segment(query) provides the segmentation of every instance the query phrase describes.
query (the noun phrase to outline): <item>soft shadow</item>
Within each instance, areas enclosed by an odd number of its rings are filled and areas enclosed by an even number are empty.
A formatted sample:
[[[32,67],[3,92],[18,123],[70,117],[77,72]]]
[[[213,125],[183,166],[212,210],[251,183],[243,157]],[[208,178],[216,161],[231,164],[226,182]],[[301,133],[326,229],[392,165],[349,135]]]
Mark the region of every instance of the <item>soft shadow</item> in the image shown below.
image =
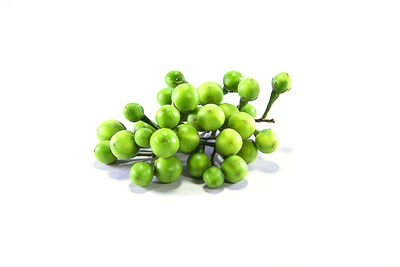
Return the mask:
[[[225,183],[224,186],[225,187],[232,190],[240,190],[244,188],[248,185],[248,183],[247,179],[243,179],[243,180],[237,183]]]
[[[162,183],[157,180],[155,182],[153,178],[153,182],[146,187],[147,190],[155,191],[159,193],[168,193],[176,189],[181,185],[182,181],[182,177],[179,177],[178,180],[175,181],[171,183]]]
[[[280,152],[289,154],[293,152],[293,149],[289,147],[281,147],[277,150]]]
[[[129,185],[129,189],[132,193],[139,194],[147,193],[149,190],[148,191],[147,187],[142,187],[137,185],[133,183],[130,183]]]
[[[279,171],[279,165],[272,161],[266,160],[260,157],[256,157],[258,158],[248,166],[249,171],[254,170],[258,170],[267,173],[275,173]]]
[[[214,189],[209,187],[205,184],[203,187],[203,189],[206,193],[213,194],[218,194],[222,192],[224,190],[225,184],[224,184],[219,187]]]
[[[150,159],[144,158],[134,158],[136,159],[126,160],[118,160],[115,162],[109,165],[104,164],[97,161],[93,162],[93,167],[100,170],[104,170],[107,171],[109,176],[114,179],[119,180],[124,180],[129,179],[129,172],[132,165],[137,162],[141,161],[146,162],[150,161]]]

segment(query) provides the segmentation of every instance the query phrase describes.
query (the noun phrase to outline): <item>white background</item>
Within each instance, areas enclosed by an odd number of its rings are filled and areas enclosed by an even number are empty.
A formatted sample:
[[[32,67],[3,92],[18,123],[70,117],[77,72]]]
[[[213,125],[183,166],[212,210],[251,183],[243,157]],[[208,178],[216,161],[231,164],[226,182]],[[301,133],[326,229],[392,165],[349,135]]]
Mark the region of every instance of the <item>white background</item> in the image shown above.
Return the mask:
[[[40,1],[0,0],[0,112],[1,116],[0,229],[0,266],[327,266],[400,266],[400,252],[399,91],[399,7],[395,1],[147,1],[102,1],[98,0]],[[261,114],[269,97],[271,76],[283,71],[291,73],[293,90],[278,99],[269,115],[277,120],[276,125],[263,125],[258,128],[272,127],[280,137],[280,148],[273,154],[260,156],[250,167],[248,176],[243,182],[212,191],[190,178],[182,176],[179,182],[168,185],[152,185],[147,190],[133,186],[128,177],[129,166],[104,167],[95,161],[92,151],[96,143],[96,126],[105,119],[118,119],[132,127],[123,117],[122,109],[127,102],[141,103],[149,117],[153,117],[158,107],[155,96],[158,90],[164,87],[163,77],[171,69],[181,70],[189,81],[197,86],[205,81],[221,82],[225,71],[237,70],[258,80],[263,91],[255,104]]]

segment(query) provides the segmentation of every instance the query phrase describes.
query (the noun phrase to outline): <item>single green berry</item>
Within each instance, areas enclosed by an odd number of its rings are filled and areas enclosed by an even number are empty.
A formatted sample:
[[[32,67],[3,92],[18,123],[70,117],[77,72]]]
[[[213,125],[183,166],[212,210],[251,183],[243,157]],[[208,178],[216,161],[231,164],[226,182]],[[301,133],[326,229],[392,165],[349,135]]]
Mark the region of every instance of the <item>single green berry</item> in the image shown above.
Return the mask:
[[[248,171],[248,167],[245,161],[240,157],[236,155],[234,155],[225,159],[223,163],[221,164],[221,168],[224,174],[225,178],[228,182],[234,183],[238,182],[242,180],[246,177]]]
[[[195,127],[197,131],[204,131],[204,129],[199,125],[198,118],[198,113],[200,109],[200,107],[196,107],[196,109],[190,113],[188,115],[187,120],[188,124],[189,124]]]
[[[256,126],[256,125],[255,121],[253,117],[247,113],[243,112],[238,112],[240,113],[236,113],[231,116],[228,123],[228,127],[233,129],[237,131],[241,136],[243,140],[247,139],[254,133]]]
[[[223,184],[224,180],[224,175],[222,171],[218,168],[214,166],[212,166],[204,171],[203,175],[203,179],[207,186],[211,188],[217,188],[221,186]]]
[[[100,141],[106,140],[110,140],[113,135],[118,132],[126,129],[124,125],[120,122],[115,120],[108,120],[103,122],[102,122],[97,129],[97,136]]]
[[[249,164],[254,161],[256,160],[258,154],[258,150],[254,141],[249,139],[243,141],[243,144],[241,150],[236,154],[245,160],[247,164]]]
[[[252,78],[244,78],[246,79],[242,79],[238,86],[238,92],[239,94],[244,100],[249,101],[255,100],[258,96],[260,91],[258,82]]]
[[[175,128],[175,133],[177,134],[179,141],[179,151],[183,153],[189,153],[196,149],[200,141],[200,138],[198,132],[192,125],[188,124],[181,124]]]
[[[173,156],[166,158],[158,158],[155,163],[154,170],[155,168],[155,174],[158,180],[163,183],[170,183],[175,181],[178,179],[182,172],[182,165],[180,161],[177,157]]]
[[[255,107],[249,104],[245,105],[241,110],[243,112],[245,112],[252,116],[254,118],[256,118],[257,114],[257,111]]]
[[[243,76],[240,72],[236,71],[230,71],[225,74],[223,79],[224,87],[225,88],[230,91],[233,92],[237,92],[238,90],[238,85],[242,79],[243,77]]]
[[[117,159],[112,153],[110,147],[110,141],[108,140],[102,140],[104,141],[100,141],[96,146],[94,150],[94,154],[97,160],[102,163],[106,164],[110,164],[116,161]]]
[[[143,108],[138,104],[136,103],[129,103],[125,105],[123,112],[126,119],[132,122],[136,122],[142,119],[144,112]]]
[[[281,94],[291,89],[291,79],[288,73],[284,72],[277,74],[272,80],[272,84],[273,90],[277,91],[280,95]]]
[[[227,103],[222,103],[224,104],[220,104],[219,106],[223,111],[225,115],[225,119],[224,126],[227,126],[230,116],[234,114],[239,112],[238,108],[235,106],[231,104]]]
[[[199,98],[197,89],[192,85],[188,84],[181,84],[175,88],[172,94],[172,101],[175,107],[181,111],[184,112],[189,112],[194,110],[197,106],[199,102]]]
[[[204,153],[200,152],[197,152],[190,155],[187,161],[187,168],[190,174],[195,177],[201,177],[206,169],[210,167],[211,167],[211,162],[208,156]]]
[[[186,83],[185,79],[183,75],[180,71],[171,71],[166,74],[165,79],[166,84],[170,87],[175,87],[183,83]]]
[[[150,139],[153,133],[152,129],[144,128],[145,127],[137,129],[134,133],[134,139],[136,144],[141,147],[148,147],[150,144]]]
[[[177,136],[173,130],[166,128],[162,128],[153,133],[150,139],[150,146],[154,154],[158,156],[158,157],[167,158],[173,155],[178,151],[179,147],[179,140]]]
[[[167,87],[160,90],[157,95],[157,99],[158,103],[162,106],[165,105],[169,105],[172,103],[171,96],[174,89],[173,87]]]
[[[134,134],[131,132],[126,130],[122,130],[113,135],[110,141],[110,147],[112,152],[118,159],[127,160],[134,157],[138,151],[139,149],[134,140]]]
[[[149,163],[141,162],[136,162],[131,168],[129,174],[131,181],[135,184],[139,186],[144,187],[150,184],[154,175],[154,172],[152,167]]]
[[[153,131],[151,132],[155,132],[157,130],[148,124],[142,121],[139,121],[135,123],[133,129],[133,131],[134,133],[137,129],[142,128],[147,128],[151,130]]]
[[[212,131],[216,130],[222,126],[225,120],[225,115],[222,109],[218,106],[214,104],[208,104],[204,106],[199,110],[197,117],[199,124],[205,131]]]
[[[199,98],[201,104],[203,105],[210,104],[214,104],[218,105],[222,102],[223,98],[223,92],[222,88],[218,83],[212,82],[206,82],[201,84],[198,88]]]
[[[180,114],[179,112],[174,106],[170,105],[165,105],[161,107],[160,107],[156,114],[155,118],[158,125],[162,128],[174,128],[180,121]]]
[[[264,129],[257,134],[256,139],[256,145],[258,149],[259,150],[263,153],[270,153],[274,152],[277,148],[279,144],[279,142],[278,138],[276,134],[273,130],[269,129]]]
[[[223,155],[228,156],[233,155],[239,152],[242,146],[243,141],[239,133],[233,129],[227,128],[220,132],[216,139],[216,148],[219,153]]]

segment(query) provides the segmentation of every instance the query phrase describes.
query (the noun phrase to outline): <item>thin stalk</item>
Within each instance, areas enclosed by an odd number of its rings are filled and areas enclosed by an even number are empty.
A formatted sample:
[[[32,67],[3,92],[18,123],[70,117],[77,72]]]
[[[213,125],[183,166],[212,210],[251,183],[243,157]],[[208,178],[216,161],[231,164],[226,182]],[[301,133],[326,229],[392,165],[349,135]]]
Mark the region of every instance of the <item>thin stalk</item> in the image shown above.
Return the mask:
[[[273,119],[265,119],[259,118],[261,119],[255,119],[256,122],[264,122],[271,123],[275,123],[275,120]]]
[[[261,118],[262,120],[266,119],[267,115],[271,108],[273,103],[274,103],[279,96],[279,94],[276,90],[272,90],[268,104],[264,113],[262,117]]]
[[[240,102],[238,106],[237,107],[239,111],[246,105],[247,105],[248,101],[247,101],[242,98],[240,98]]]
[[[146,123],[150,125],[151,126],[156,129],[160,129],[160,128],[156,123],[151,120],[145,115],[144,114],[141,120]]]

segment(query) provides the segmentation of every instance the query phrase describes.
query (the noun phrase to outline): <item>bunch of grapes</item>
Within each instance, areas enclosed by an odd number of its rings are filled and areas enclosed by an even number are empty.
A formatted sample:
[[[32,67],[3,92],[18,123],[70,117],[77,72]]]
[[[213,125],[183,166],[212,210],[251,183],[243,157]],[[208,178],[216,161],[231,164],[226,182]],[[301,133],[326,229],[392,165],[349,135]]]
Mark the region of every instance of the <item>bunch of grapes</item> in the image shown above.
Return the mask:
[[[260,91],[258,82],[252,78],[244,78],[240,72],[234,71],[227,72],[223,78],[223,88],[217,82],[205,82],[197,88],[186,81],[182,73],[178,71],[170,71],[165,77],[165,81],[168,86],[157,93],[157,101],[161,106],[156,113],[155,122],[146,116],[142,107],[136,103],[128,103],[124,108],[123,113],[127,120],[135,123],[131,132],[121,122],[114,120],[104,121],[97,129],[97,136],[100,141],[95,147],[94,154],[97,160],[105,164],[111,164],[118,160],[129,160],[135,157],[142,157],[144,161],[138,161],[132,165],[129,175],[133,183],[140,186],[146,186],[150,184],[154,176],[162,183],[170,183],[176,181],[182,173],[182,163],[174,154],[178,152],[189,154],[186,164],[189,173],[194,177],[202,178],[208,187],[216,188],[222,185],[224,181],[231,183],[235,183],[244,179],[248,171],[248,165],[256,159],[259,151],[263,153],[272,153],[278,148],[278,137],[272,129],[256,130],[256,123],[275,122],[274,119],[266,119],[271,106],[281,94],[291,89],[291,80],[288,73],[278,73],[272,80],[272,90],[268,104],[262,116],[256,120],[256,108],[248,103],[257,99]],[[230,93],[238,93],[241,100],[237,106],[223,102],[224,95]],[[212,151],[211,156],[205,153],[205,146],[211,147]]]

